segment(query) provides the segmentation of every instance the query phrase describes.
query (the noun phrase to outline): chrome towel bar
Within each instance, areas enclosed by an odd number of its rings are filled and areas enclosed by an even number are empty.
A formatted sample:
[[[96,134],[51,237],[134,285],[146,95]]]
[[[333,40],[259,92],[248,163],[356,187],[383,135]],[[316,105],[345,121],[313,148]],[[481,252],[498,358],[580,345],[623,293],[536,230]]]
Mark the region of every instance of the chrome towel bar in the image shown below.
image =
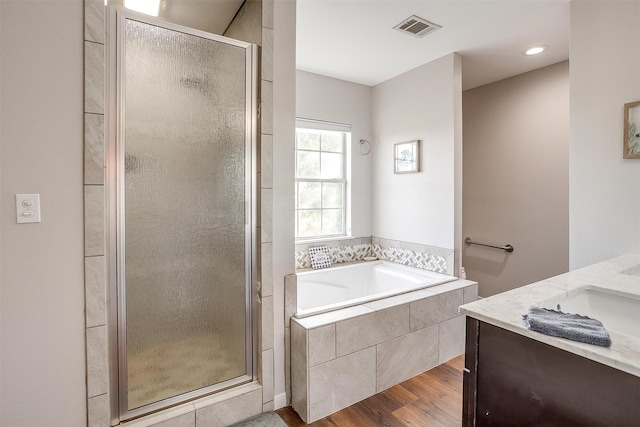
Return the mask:
[[[465,243],[469,245],[473,244],[492,248],[504,250],[505,252],[509,252],[509,253],[514,251],[514,247],[510,244],[504,245],[505,246],[500,246],[482,243],[472,241],[470,237],[465,238]]]

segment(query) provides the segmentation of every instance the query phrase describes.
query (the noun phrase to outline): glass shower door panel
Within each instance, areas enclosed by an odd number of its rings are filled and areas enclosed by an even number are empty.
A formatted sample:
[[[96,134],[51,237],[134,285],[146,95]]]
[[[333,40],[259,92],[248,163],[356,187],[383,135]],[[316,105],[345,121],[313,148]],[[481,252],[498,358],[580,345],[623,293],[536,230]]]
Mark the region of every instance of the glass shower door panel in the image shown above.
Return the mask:
[[[247,374],[246,321],[246,266],[245,205],[246,53],[244,48],[127,19],[125,31],[124,104],[123,124],[124,128],[124,260],[126,307],[126,345],[128,410],[193,391]]]

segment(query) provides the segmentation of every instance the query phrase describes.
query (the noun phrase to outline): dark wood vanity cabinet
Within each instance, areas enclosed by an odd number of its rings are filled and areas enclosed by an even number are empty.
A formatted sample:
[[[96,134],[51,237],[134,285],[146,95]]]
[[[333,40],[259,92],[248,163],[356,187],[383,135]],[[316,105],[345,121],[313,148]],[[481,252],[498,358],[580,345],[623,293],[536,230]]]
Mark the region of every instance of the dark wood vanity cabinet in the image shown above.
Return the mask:
[[[465,367],[463,379],[463,426],[609,426],[613,427],[640,426],[640,378],[630,374],[472,318],[467,317]]]

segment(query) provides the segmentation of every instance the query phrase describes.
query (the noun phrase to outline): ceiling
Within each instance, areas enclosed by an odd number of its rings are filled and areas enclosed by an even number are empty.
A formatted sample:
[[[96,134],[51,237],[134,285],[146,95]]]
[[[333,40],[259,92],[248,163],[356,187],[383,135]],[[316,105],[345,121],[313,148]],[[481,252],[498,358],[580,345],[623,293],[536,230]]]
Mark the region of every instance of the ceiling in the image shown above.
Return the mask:
[[[497,1],[475,0],[297,0],[296,60],[298,69],[349,81],[372,86],[453,52],[462,55],[463,89],[469,89],[569,59],[569,0],[505,0]],[[392,29],[411,15],[416,15],[443,27],[421,39]],[[549,49],[540,55],[528,57],[521,54],[524,49],[536,45],[547,45]]]

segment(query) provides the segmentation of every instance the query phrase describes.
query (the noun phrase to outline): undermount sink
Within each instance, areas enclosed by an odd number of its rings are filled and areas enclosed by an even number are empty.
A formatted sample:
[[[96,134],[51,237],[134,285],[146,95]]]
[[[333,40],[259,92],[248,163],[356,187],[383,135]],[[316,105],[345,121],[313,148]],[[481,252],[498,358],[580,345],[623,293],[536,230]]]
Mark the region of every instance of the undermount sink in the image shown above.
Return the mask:
[[[636,295],[612,293],[605,289],[592,287],[586,287],[564,296],[551,298],[542,302],[541,307],[590,317],[601,321],[608,331],[631,336],[640,339],[640,298]],[[636,274],[640,276],[640,265]]]

